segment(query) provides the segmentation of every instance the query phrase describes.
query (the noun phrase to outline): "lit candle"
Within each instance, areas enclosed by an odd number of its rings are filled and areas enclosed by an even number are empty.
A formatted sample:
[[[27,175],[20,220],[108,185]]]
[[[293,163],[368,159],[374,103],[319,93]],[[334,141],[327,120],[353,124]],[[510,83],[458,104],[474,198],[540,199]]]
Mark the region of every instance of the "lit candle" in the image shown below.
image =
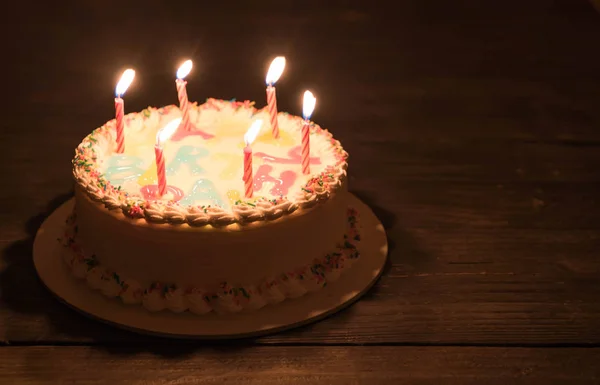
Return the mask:
[[[266,79],[267,87],[266,92],[267,96],[268,110],[270,117],[270,122],[272,130],[272,136],[275,138],[279,138],[279,130],[277,116],[277,107],[276,92],[274,84],[280,77],[284,69],[286,62],[284,57],[280,56],[275,58],[272,62],[267,73]]]
[[[116,153],[123,153],[125,148],[124,143],[124,124],[123,120],[124,114],[124,103],[122,96],[128,88],[132,82],[135,76],[135,71],[131,69],[125,70],[117,84],[115,92],[116,94],[115,102],[116,118],[116,140],[117,146]]]
[[[252,158],[252,154],[251,143],[255,140],[262,125],[262,120],[258,119],[252,124],[244,136],[244,140],[246,145],[244,149],[244,170],[243,179],[245,186],[245,198],[252,198],[253,194],[253,179]]]
[[[182,119],[178,118],[170,122],[164,127],[158,131],[156,138],[155,151],[155,156],[157,173],[158,187],[158,195],[162,196],[166,193],[167,187],[165,164],[164,158],[163,143],[173,135],[179,126]]]
[[[186,88],[187,83],[184,79],[190,72],[192,68],[192,60],[187,60],[180,66],[177,72],[176,86],[180,105],[180,109],[182,112],[182,123],[183,129],[187,131],[191,129],[189,118],[189,106],[187,93]]]
[[[303,111],[304,123],[302,129],[301,159],[302,171],[305,175],[310,173],[310,122],[309,120],[314,110],[316,102],[316,99],[313,94],[309,91],[305,91],[304,95],[303,104]]]

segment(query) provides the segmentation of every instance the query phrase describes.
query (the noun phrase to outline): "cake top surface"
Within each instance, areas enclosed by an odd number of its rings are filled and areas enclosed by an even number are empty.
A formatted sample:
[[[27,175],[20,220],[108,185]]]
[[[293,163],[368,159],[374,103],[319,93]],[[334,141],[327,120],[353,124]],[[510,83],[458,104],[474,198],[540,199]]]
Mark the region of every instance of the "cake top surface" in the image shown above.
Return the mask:
[[[146,219],[151,222],[186,223],[196,226],[229,224],[274,219],[299,209],[309,208],[325,200],[340,187],[345,176],[347,154],[329,132],[312,122],[310,128],[310,174],[303,175],[301,165],[301,130],[304,122],[302,118],[279,112],[279,139],[273,138],[267,110],[256,110],[251,103],[209,99],[203,105],[192,104],[189,113],[191,128],[188,132],[180,128],[162,145],[166,170],[167,192],[163,197],[158,195],[155,149],[157,133],[170,122],[182,116],[180,109],[175,106],[148,109],[125,116],[125,151],[121,154],[116,153],[116,134],[115,121],[111,120],[87,136],[78,147],[73,162],[74,177],[92,199],[103,202],[108,209],[121,209],[126,216]],[[251,145],[254,193],[252,198],[244,198],[244,135],[258,118],[263,122],[256,138]]]

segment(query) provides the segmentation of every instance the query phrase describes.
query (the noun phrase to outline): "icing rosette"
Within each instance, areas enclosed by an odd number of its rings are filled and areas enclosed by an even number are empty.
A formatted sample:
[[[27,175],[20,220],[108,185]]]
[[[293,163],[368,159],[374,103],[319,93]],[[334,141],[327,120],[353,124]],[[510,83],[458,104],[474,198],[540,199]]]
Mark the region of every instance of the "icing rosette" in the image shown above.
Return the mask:
[[[257,208],[246,205],[240,204],[233,207],[233,212],[239,219],[243,223],[249,223],[254,222],[260,220],[264,218],[264,213],[261,211],[255,209]]]
[[[93,264],[91,260],[87,260],[80,256],[75,256],[72,261],[71,266],[71,270],[75,277],[82,279],[86,277]]]
[[[353,265],[355,261],[359,258],[359,253],[357,249],[354,245],[354,244],[349,241],[345,241],[343,245],[340,249],[345,258],[345,263],[347,267],[349,267]]]
[[[71,251],[67,250],[68,246],[64,240],[64,238],[60,240],[61,244],[65,249],[62,254],[62,258],[65,263],[66,263],[68,267],[72,267],[73,264],[78,257],[79,256]]]
[[[196,206],[190,208],[187,215],[187,219],[188,223],[192,226],[204,226],[210,222],[210,218],[206,211],[202,207]]]
[[[279,282],[282,290],[287,298],[297,298],[307,293],[307,290],[302,283],[298,275],[294,272],[289,272],[284,274],[279,278]]]
[[[165,301],[163,295],[164,286],[159,283],[153,283],[150,288],[145,291],[142,299],[142,303],[144,307],[148,310],[152,312],[157,312],[165,309],[166,307]]]
[[[128,280],[123,282],[121,291],[119,295],[124,304],[138,304],[142,303],[142,300],[144,292],[140,284],[136,281],[128,279]]]
[[[245,309],[250,310],[257,310],[267,305],[267,303],[263,297],[261,296],[259,291],[257,287],[253,285],[248,285],[245,289],[247,297],[247,300]]]
[[[207,299],[207,294],[199,289],[195,288],[191,288],[186,291],[185,298],[186,303],[189,311],[195,314],[200,315],[205,314],[213,310],[209,303]]]
[[[166,290],[164,294],[165,304],[168,309],[176,313],[179,313],[187,310],[187,306],[184,295],[185,291],[175,285],[171,285],[166,288]]]
[[[306,290],[310,292],[314,292],[319,290],[325,286],[326,282],[324,273],[321,264],[312,264],[311,266],[298,270],[297,273],[302,284]]]
[[[256,310],[270,304],[276,304],[288,298],[296,298],[325,287],[327,283],[336,281],[342,272],[360,257],[356,244],[360,240],[360,236],[356,210],[349,209],[347,213],[348,225],[346,234],[335,250],[321,258],[317,258],[310,264],[272,278],[264,279],[257,285],[238,285],[234,286],[223,282],[216,291],[208,292],[194,285],[185,289],[175,285],[156,282],[145,289],[136,281],[125,277],[121,277],[118,273],[101,266],[94,255],[86,257],[82,245],[78,243],[75,216],[69,217],[63,238],[57,239],[64,248],[63,260],[75,276],[86,280],[90,287],[98,290],[107,297],[120,297],[124,304],[141,304],[152,313],[166,309],[178,313],[188,310],[192,313],[200,315],[214,311],[220,314]],[[262,201],[263,204],[280,204],[275,201]]]
[[[96,266],[91,268],[86,276],[86,280],[91,288],[96,290],[101,288],[103,284],[103,281],[104,269],[98,266]]]
[[[102,276],[102,282],[100,290],[105,296],[110,297],[116,297],[121,293],[122,288],[119,282],[119,277],[116,273],[112,272],[105,271],[105,272]]]
[[[334,282],[338,280],[344,268],[346,260],[345,256],[340,252],[333,252],[335,253],[328,254],[323,261],[322,265],[324,270],[325,278],[327,282]]]
[[[258,289],[262,296],[265,301],[269,304],[275,304],[280,302],[284,300],[285,296],[282,291],[277,280],[271,279],[266,279],[259,285]]]
[[[240,311],[243,309],[242,304],[242,299],[243,295],[238,288],[235,288],[230,285],[226,283],[222,283],[219,289],[216,294],[217,298],[213,303],[214,311],[220,314],[231,313],[235,313]]]
[[[185,222],[187,217],[187,210],[182,207],[178,205],[175,205],[171,203],[165,208],[164,213],[165,217],[168,218],[169,223],[177,224],[181,224]]]

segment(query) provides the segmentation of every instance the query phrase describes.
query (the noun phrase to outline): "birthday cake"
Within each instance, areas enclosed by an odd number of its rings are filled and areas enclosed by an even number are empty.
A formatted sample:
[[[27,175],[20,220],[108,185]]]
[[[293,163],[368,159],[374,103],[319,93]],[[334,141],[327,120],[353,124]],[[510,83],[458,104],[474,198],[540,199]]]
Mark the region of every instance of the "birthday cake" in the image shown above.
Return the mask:
[[[151,311],[170,310],[174,312],[190,311],[195,314],[214,312],[227,313],[256,309],[320,290],[337,279],[359,256],[356,245],[360,238],[356,212],[348,204],[346,173],[348,155],[328,131],[310,122],[310,173],[303,173],[300,140],[304,119],[279,112],[279,138],[272,137],[267,110],[256,110],[252,103],[209,99],[203,104],[189,106],[190,130],[179,129],[163,144],[166,185],[166,193],[159,194],[155,141],[159,130],[182,115],[178,107],[149,108],[140,112],[125,115],[124,152],[115,151],[115,120],[110,121],[87,136],[77,148],[73,163],[75,186],[75,209],[67,220],[61,242],[64,247],[64,260],[73,274],[106,296],[118,298],[125,304],[139,304]],[[252,144],[252,196],[248,197],[243,180],[246,176],[244,134],[257,119],[265,122]]]

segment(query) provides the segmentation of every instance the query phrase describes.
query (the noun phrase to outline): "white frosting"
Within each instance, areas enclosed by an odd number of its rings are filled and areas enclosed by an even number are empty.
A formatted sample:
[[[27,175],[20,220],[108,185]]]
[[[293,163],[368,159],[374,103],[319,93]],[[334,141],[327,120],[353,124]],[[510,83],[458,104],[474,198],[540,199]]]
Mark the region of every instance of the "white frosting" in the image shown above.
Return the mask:
[[[269,304],[276,304],[288,298],[296,298],[324,287],[327,282],[333,282],[338,279],[342,271],[347,268],[359,257],[353,244],[348,244],[346,248],[341,248],[321,259],[317,259],[312,264],[281,275],[276,279],[265,279],[257,286],[251,284],[238,287],[222,284],[218,290],[212,294],[197,288],[186,290],[178,287],[155,284],[145,291],[137,281],[123,277],[100,266],[94,258],[86,258],[83,254],[76,235],[72,230],[75,221],[71,221],[67,226],[66,237],[60,241],[65,248],[63,259],[76,277],[86,280],[90,287],[99,291],[107,297],[120,297],[125,304],[142,304],[148,311],[155,312],[167,309],[178,314],[187,310],[199,316],[213,311],[220,314],[257,310]],[[355,223],[350,223],[348,235],[359,238]]]
[[[154,144],[157,131],[182,114],[178,108],[148,109],[142,113],[127,114],[125,132],[126,149],[124,154],[114,154],[114,121],[110,121],[82,142],[73,161],[73,177],[93,200],[101,202],[110,210],[121,210],[127,215],[156,223],[225,226],[236,222],[245,223],[275,219],[295,211],[299,207],[307,209],[326,199],[340,187],[346,175],[346,156],[339,142],[333,139],[330,133],[312,124],[310,140],[311,175],[303,175],[301,171],[300,147],[302,118],[279,113],[280,139],[274,139],[266,123],[252,146],[253,156],[254,194],[251,199],[244,198],[243,167],[243,135],[253,121],[260,119],[267,123],[270,117],[266,111],[234,103],[211,99],[201,106],[192,105],[190,113],[194,133],[201,132],[213,136],[208,138],[196,135],[182,137],[177,134],[163,146],[167,172],[167,184],[183,192],[183,198],[180,202],[171,189],[164,197],[144,196],[143,189],[157,184]],[[319,183],[309,182],[316,177],[323,178]],[[210,207],[206,211],[197,206]]]
[[[180,313],[188,309],[185,299],[184,294],[184,290],[180,288],[175,288],[177,289],[167,291],[164,295],[164,299],[166,304],[166,307],[170,310],[176,313]]]
[[[282,290],[286,297],[291,298],[297,298],[302,296],[307,293],[307,290],[301,282],[297,279],[295,279],[292,275],[291,278],[288,274],[284,274],[279,281]]]
[[[122,288],[117,282],[109,277],[104,276],[106,277],[103,277],[103,283],[101,287],[100,286],[100,290],[105,296],[110,297],[115,297],[119,296],[120,292],[121,292]]]
[[[75,256],[72,260],[72,264],[71,265],[73,274],[78,278],[82,279],[85,278],[88,273],[89,267],[85,262],[86,261],[81,260],[76,257]]]
[[[143,290],[140,284],[133,280],[128,279],[126,283],[123,285],[123,289],[120,295],[121,300],[126,304],[141,304],[143,295]]]
[[[267,304],[276,304],[283,301],[285,299],[285,295],[280,288],[278,281],[265,281],[260,285],[258,289],[260,294]]]
[[[93,289],[99,289],[103,286],[103,281],[102,277],[104,273],[104,269],[98,266],[96,266],[89,270],[87,276],[86,274],[86,279],[89,286]]]
[[[194,288],[191,292],[185,295],[185,302],[188,307],[189,311],[195,314],[200,315],[205,314],[213,310],[208,303],[205,298],[205,293],[202,292]]]
[[[80,231],[64,244],[75,257],[64,257],[75,275],[86,280],[91,287],[110,297],[120,297],[125,304],[141,304],[151,311],[191,312],[197,314],[248,311],[321,289],[326,282],[338,279],[340,273],[350,262],[334,266],[322,258],[340,237],[345,228],[347,154],[329,132],[311,124],[311,162],[309,176],[301,172],[300,149],[302,118],[279,113],[280,139],[272,139],[267,112],[237,103],[209,99],[204,105],[191,107],[192,136],[179,132],[164,145],[168,187],[167,194],[157,198],[154,144],[157,131],[181,114],[174,106],[158,109],[153,108],[125,116],[125,154],[115,154],[115,122],[111,121],[90,135],[78,146],[73,163]],[[255,119],[261,119],[266,123],[253,145],[254,197],[243,197],[243,135]],[[357,259],[356,251],[343,249],[344,259]],[[223,281],[244,285],[216,287],[216,283]],[[80,248],[82,243],[99,257],[86,253]],[[309,265],[316,256],[321,260]]]
[[[165,309],[167,305],[159,289],[154,289],[156,290],[149,291],[144,294],[142,301],[144,307],[151,312],[155,312],[160,311]]]

